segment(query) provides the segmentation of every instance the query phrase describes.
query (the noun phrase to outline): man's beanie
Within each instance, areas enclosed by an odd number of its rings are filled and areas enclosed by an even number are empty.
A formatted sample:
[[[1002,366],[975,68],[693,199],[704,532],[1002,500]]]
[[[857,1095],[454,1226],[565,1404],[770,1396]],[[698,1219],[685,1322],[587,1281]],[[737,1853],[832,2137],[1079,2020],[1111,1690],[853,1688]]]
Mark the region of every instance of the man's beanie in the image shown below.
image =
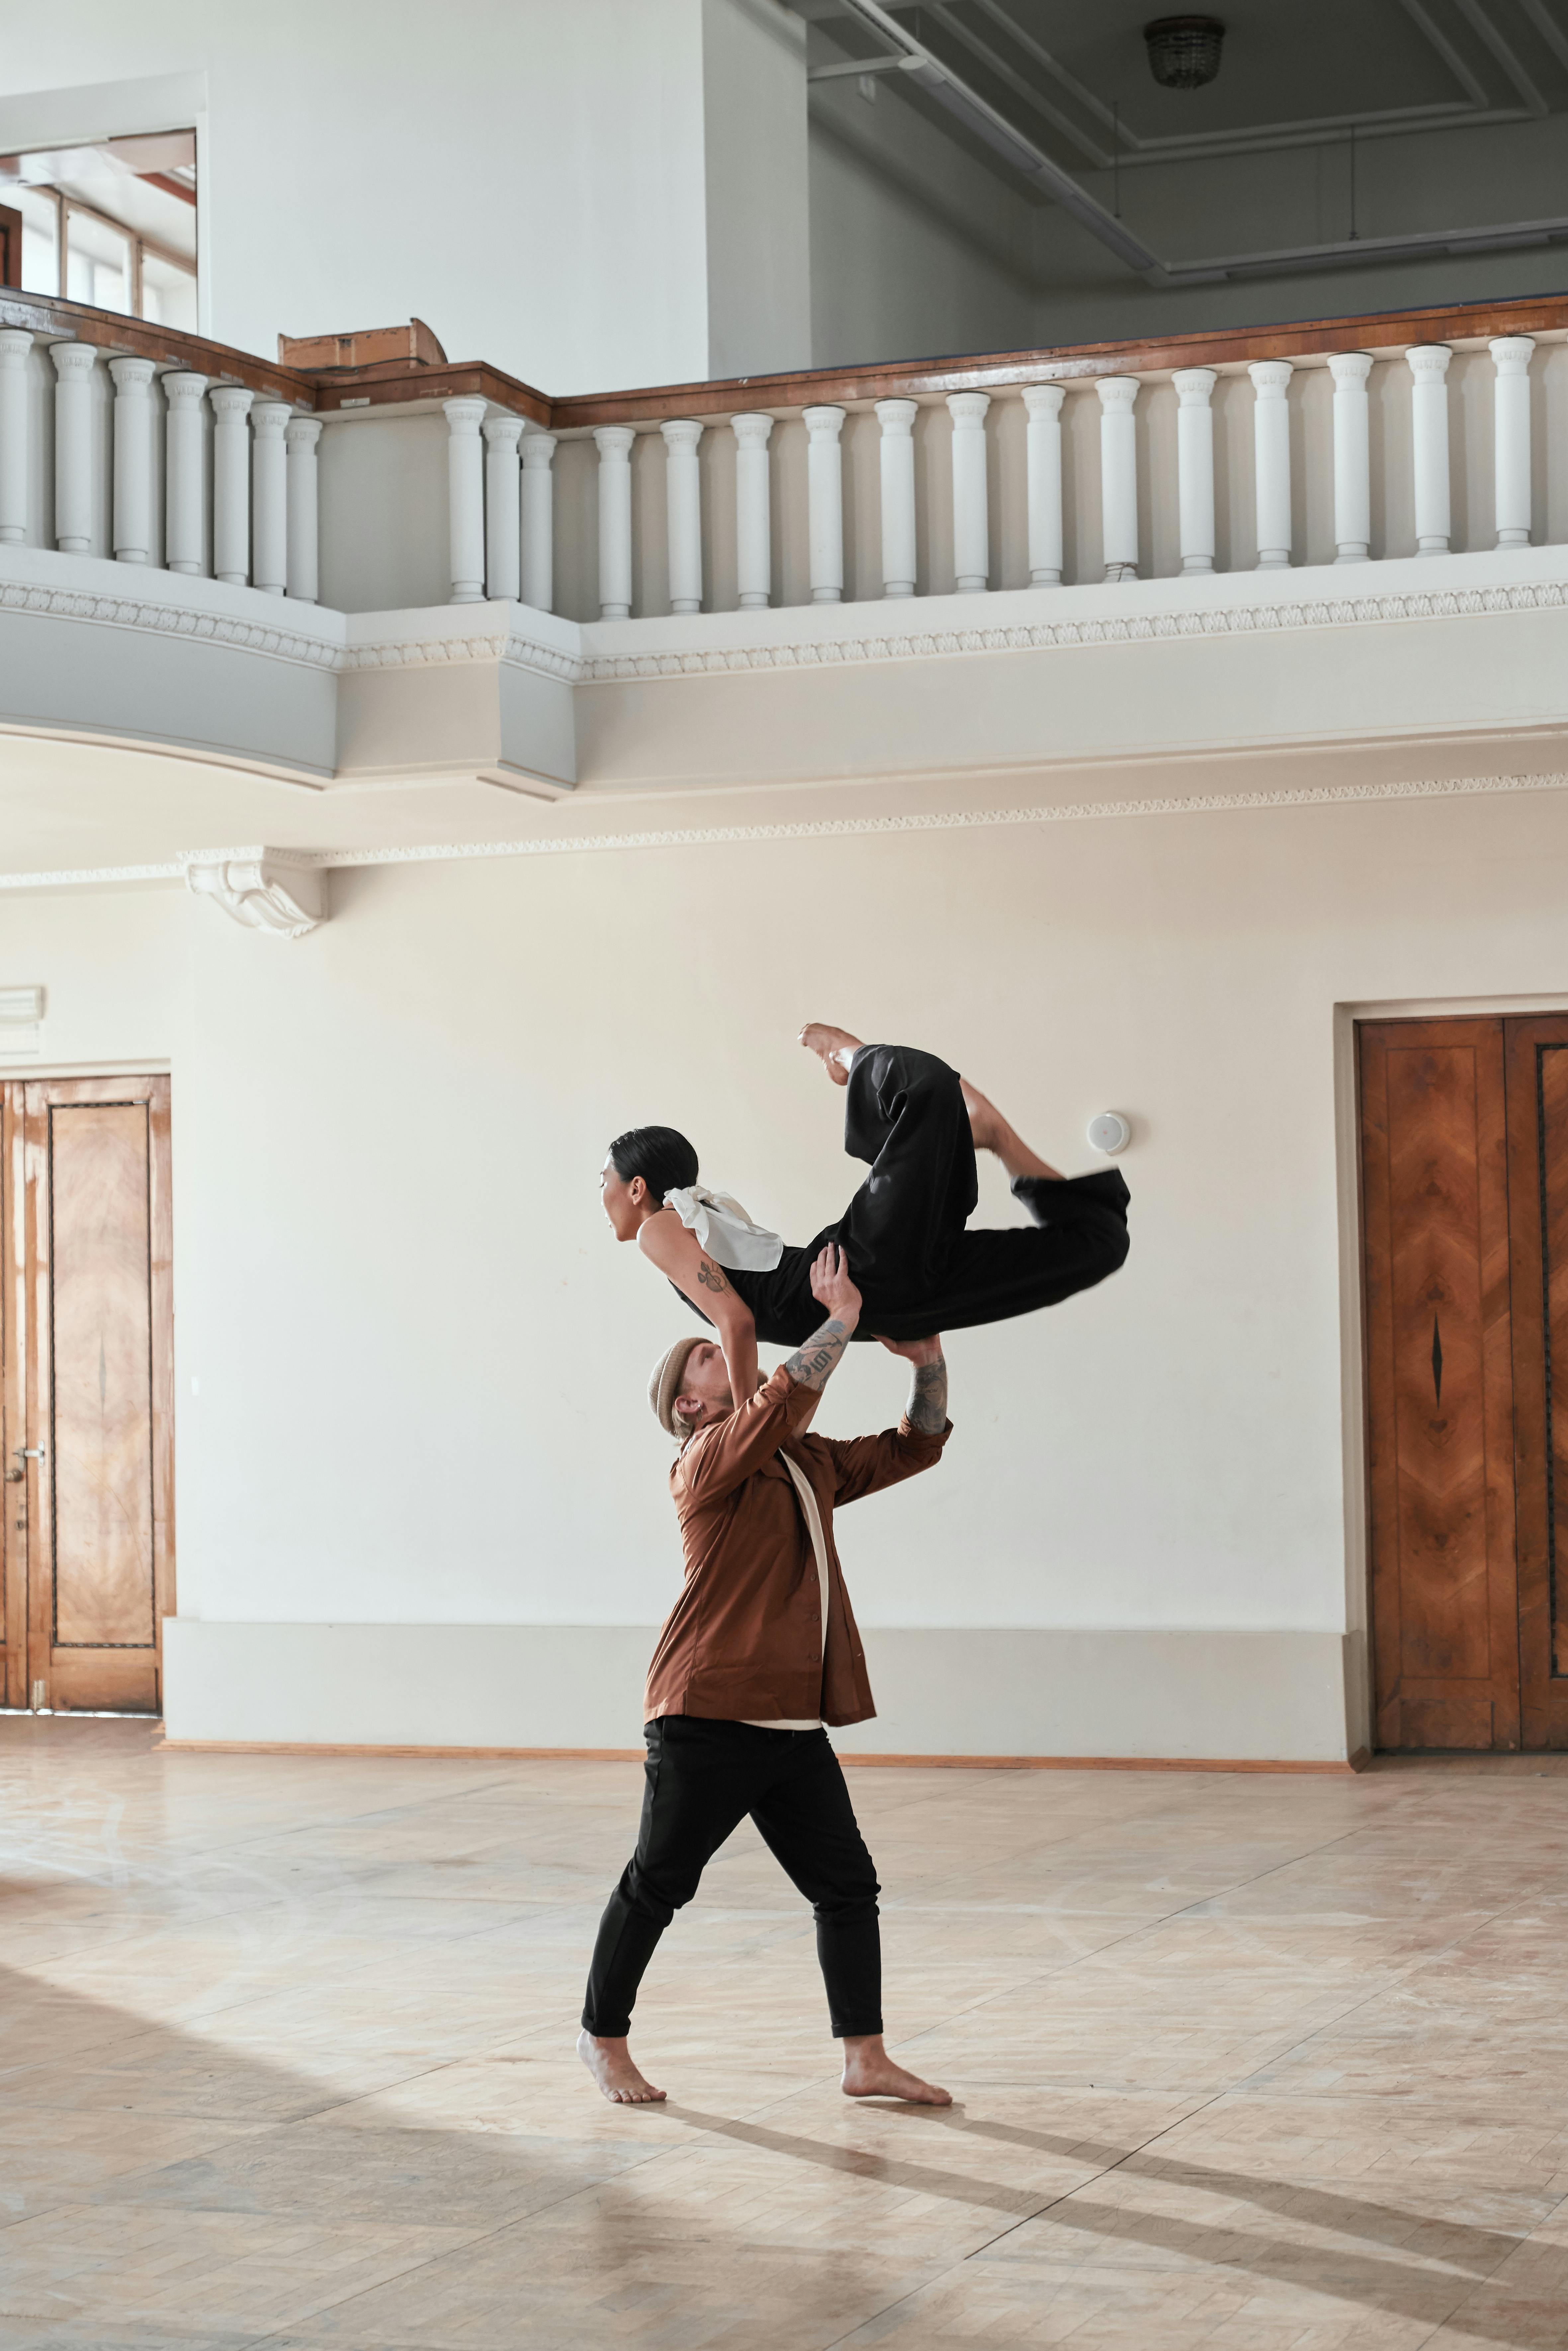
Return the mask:
[[[674,1407],[691,1351],[703,1341],[701,1333],[679,1339],[659,1360],[653,1368],[649,1383],[649,1402],[656,1418],[669,1435],[676,1437],[685,1434],[685,1427],[675,1416]]]

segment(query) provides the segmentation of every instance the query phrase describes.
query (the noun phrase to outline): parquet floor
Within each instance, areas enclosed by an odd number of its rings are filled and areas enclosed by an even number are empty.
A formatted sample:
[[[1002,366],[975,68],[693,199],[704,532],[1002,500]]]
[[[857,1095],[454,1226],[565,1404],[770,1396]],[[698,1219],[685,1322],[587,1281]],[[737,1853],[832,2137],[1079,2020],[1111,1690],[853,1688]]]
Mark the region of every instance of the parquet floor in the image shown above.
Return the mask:
[[[633,2045],[672,2096],[664,2110],[613,2111],[597,2099],[570,2047],[597,1910],[631,1844],[639,1790],[634,1765],[159,1755],[142,1725],[0,1720],[0,2350],[498,2351],[1076,2346],[1082,2351],[1402,2351],[1568,2345],[1568,1782],[1552,1762],[1383,1769],[1355,1780],[1189,1774],[856,1771],[851,1783],[884,1883],[890,2043],[957,2095],[951,2115],[852,2107],[838,2095],[807,1912],[748,1830],[727,1847],[654,1962]]]

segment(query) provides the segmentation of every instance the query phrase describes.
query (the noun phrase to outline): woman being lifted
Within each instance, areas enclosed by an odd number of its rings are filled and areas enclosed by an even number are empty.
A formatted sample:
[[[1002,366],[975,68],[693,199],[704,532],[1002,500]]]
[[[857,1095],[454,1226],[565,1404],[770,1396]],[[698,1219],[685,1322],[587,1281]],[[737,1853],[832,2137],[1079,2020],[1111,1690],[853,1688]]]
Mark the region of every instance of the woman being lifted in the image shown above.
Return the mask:
[[[835,1027],[811,1023],[800,1037],[845,1093],[845,1152],[871,1168],[843,1215],[800,1247],[754,1226],[736,1201],[698,1183],[698,1154],[683,1134],[664,1126],[632,1128],[612,1142],[600,1176],[605,1212],[618,1240],[632,1240],[717,1333],[737,1402],[756,1389],[758,1341],[798,1349],[821,1320],[810,1286],[810,1266],[830,1241],[842,1249],[863,1301],[857,1339],[908,1340],[1036,1311],[1097,1283],[1121,1266],[1128,1252],[1126,1184],[1113,1167],[1068,1179],[1030,1150],[990,1102],[938,1058],[912,1048],[863,1043]],[[976,1149],[993,1151],[1034,1221],[1030,1227],[967,1231],[977,1197]]]

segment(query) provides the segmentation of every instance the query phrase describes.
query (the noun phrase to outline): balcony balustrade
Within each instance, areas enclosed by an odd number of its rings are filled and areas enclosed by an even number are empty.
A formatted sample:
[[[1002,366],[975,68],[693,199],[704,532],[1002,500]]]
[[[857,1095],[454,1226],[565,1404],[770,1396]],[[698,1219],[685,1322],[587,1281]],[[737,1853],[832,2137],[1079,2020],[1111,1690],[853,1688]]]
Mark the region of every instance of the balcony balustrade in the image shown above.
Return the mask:
[[[307,370],[77,306],[0,292],[0,725],[208,753],[308,785],[443,775],[552,799],[574,788],[1040,767],[1321,743],[1554,732],[1568,722],[1556,690],[1568,566],[1568,298],[1109,346],[550,399],[483,364],[450,365],[423,329],[392,359]]]
[[[353,613],[504,600],[588,622],[794,607],[1359,563],[1568,540],[1568,450],[1554,422],[1568,396],[1568,301],[1540,301],[1186,340],[1153,350],[1109,347],[552,401],[490,370],[415,361],[302,373],[63,303],[0,301],[0,543],[107,558]]]

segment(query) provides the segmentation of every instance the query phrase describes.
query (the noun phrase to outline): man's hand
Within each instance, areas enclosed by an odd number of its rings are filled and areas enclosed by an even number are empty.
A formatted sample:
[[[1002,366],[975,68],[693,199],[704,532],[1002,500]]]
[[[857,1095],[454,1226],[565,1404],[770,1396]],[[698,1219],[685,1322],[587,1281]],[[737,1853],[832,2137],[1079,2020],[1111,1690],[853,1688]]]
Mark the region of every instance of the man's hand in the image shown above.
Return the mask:
[[[879,1341],[887,1350],[918,1366],[931,1364],[944,1360],[941,1336],[934,1334],[928,1338],[896,1341],[883,1336]]]
[[[889,1351],[908,1360],[914,1367],[914,1381],[905,1416],[913,1428],[921,1433],[938,1436],[946,1426],[947,1373],[939,1334],[925,1339],[897,1342],[883,1337],[880,1343]]]
[[[850,1277],[846,1256],[834,1243],[825,1246],[811,1268],[810,1285],[815,1298],[829,1310],[830,1318],[783,1366],[796,1383],[820,1394],[859,1322],[862,1298]]]
[[[851,1278],[847,1256],[836,1244],[828,1243],[812,1265],[810,1280],[813,1296],[827,1309],[831,1316],[845,1324],[847,1330],[852,1330],[858,1322],[862,1301]]]

